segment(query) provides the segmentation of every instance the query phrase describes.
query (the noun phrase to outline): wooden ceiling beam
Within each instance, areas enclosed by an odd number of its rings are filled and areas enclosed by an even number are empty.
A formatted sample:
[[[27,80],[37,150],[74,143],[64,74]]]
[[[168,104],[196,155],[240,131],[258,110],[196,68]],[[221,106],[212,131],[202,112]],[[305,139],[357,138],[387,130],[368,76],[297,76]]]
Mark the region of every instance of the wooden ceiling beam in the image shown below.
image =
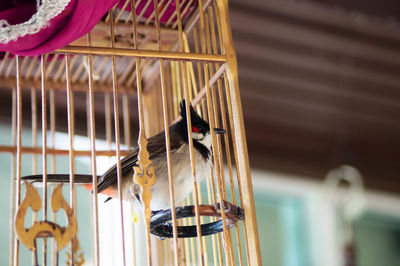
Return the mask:
[[[353,37],[344,36],[339,34],[321,29],[314,28],[309,25],[303,25],[280,20],[263,15],[263,17],[253,13],[246,13],[232,8],[231,13],[231,25],[233,31],[238,30],[246,31],[259,36],[268,36],[282,41],[283,42],[295,43],[317,49],[322,49],[351,57],[369,58],[381,62],[386,62],[400,67],[400,52],[374,43],[358,40]]]
[[[275,80],[276,77],[272,75],[272,78],[268,80],[264,79],[262,83],[246,78],[241,77],[241,93],[245,98],[248,93],[250,96],[258,96],[263,97],[288,99],[298,102],[303,102],[304,104],[330,106],[330,107],[340,109],[344,112],[353,112],[366,114],[380,118],[383,117],[391,118],[396,120],[400,118],[400,104],[395,104],[391,105],[389,100],[387,104],[383,101],[375,101],[374,98],[370,97],[365,98],[354,95],[349,95],[338,93],[322,92],[305,89],[303,90],[302,86],[297,86],[297,84],[293,84],[293,86]]]
[[[248,39],[244,41],[238,42],[236,45],[236,49],[240,52],[242,60],[244,56],[249,58],[255,67],[260,67],[267,62],[284,65],[315,73],[315,75],[321,74],[328,75],[338,79],[349,80],[347,79],[358,80],[362,82],[375,84],[378,86],[383,86],[394,89],[397,88],[400,83],[399,73],[389,74],[387,72],[368,69],[364,66],[356,67],[351,60],[345,60],[338,58],[334,60],[327,58],[322,55],[316,54],[311,52],[307,53],[294,52],[284,48],[277,48],[269,46],[262,47]]]
[[[253,59],[241,57],[239,61],[241,68],[239,76],[241,85],[247,87],[247,83],[253,84],[257,83],[265,88],[264,84],[274,84],[282,88],[293,89],[297,92],[311,93],[329,96],[330,97],[344,97],[367,103],[374,106],[383,106],[389,108],[398,109],[400,106],[400,90],[398,90],[398,85],[394,88],[390,88],[369,83],[361,82],[351,78],[338,78],[328,75],[317,75],[316,73],[307,71],[289,66],[283,66],[278,63],[264,62],[263,66],[255,65]]]
[[[321,104],[317,102],[309,102],[309,103],[298,101],[294,99],[275,97],[267,95],[262,95],[243,90],[241,93],[244,101],[251,103],[250,105],[243,104],[249,110],[243,109],[247,111],[252,110],[257,110],[262,114],[266,112],[274,112],[274,114],[295,118],[296,119],[314,121],[317,123],[326,123],[331,125],[340,127],[341,126],[351,129],[361,128],[365,130],[369,130],[383,128],[390,128],[396,132],[400,132],[400,126],[399,119],[395,116],[388,117],[372,114],[368,112],[343,110],[334,106],[329,106]]]
[[[282,16],[304,21],[309,21],[321,25],[334,27],[370,36],[376,38],[388,40],[396,42],[400,42],[400,29],[398,25],[388,23],[388,22],[378,18],[368,17],[338,8],[333,8],[326,5],[320,5],[304,1],[280,0],[270,0],[266,1],[252,0],[247,0],[245,5],[260,10],[268,11]],[[239,0],[230,0],[230,9],[243,10],[243,1]]]

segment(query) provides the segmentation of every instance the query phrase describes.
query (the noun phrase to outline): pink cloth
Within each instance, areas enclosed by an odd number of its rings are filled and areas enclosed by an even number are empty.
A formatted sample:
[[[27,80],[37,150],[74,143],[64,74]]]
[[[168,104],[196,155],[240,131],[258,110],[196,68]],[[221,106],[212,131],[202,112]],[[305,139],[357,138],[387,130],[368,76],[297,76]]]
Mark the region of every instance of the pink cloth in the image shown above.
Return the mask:
[[[116,4],[119,0],[72,0],[62,13],[50,21],[49,26],[34,34],[22,37],[15,41],[11,41],[6,44],[0,44],[0,51],[7,51],[17,55],[32,56],[47,53],[67,45],[71,42],[81,37],[90,31],[112,6]],[[27,1],[13,1],[18,2],[16,7],[4,10],[3,6],[11,6],[6,4],[8,1],[1,0],[0,3],[2,11],[0,11],[0,19],[5,19],[11,24],[17,24],[28,20],[36,11],[36,1],[30,1],[31,3],[26,4]]]

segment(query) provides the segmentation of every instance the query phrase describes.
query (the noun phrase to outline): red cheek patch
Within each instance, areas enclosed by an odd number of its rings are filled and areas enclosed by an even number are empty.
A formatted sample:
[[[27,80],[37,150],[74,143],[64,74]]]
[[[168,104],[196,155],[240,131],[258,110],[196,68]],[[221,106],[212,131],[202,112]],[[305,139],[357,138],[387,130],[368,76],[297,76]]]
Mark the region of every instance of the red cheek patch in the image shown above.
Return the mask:
[[[200,133],[200,131],[197,127],[193,126],[192,127],[192,131],[196,133]]]

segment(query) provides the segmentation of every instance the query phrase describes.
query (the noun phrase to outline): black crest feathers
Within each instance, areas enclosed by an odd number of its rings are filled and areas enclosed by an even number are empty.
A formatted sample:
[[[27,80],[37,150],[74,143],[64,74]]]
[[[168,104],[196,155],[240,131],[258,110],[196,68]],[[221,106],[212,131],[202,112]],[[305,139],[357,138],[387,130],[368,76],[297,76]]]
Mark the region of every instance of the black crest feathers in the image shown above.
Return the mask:
[[[192,124],[200,129],[200,131],[205,132],[209,130],[209,126],[207,122],[202,119],[194,109],[190,103],[190,115]],[[182,118],[182,120],[186,122],[186,109],[185,100],[182,100],[180,103],[180,114]]]
[[[180,103],[180,114],[183,119],[186,119],[186,105],[185,100],[182,100]],[[190,108],[190,112],[191,120],[196,119],[196,120],[199,119],[203,120],[195,111],[192,105],[190,104],[189,103]]]

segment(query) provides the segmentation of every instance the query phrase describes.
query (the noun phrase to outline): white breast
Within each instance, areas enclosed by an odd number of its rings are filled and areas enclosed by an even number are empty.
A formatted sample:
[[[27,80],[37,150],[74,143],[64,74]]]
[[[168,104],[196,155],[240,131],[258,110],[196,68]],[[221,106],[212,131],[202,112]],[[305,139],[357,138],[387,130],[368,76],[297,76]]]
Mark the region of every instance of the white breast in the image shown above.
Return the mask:
[[[188,145],[183,145],[181,148],[171,154],[172,168],[172,174],[174,181],[174,186],[175,204],[180,204],[193,189],[193,178],[188,149]],[[159,159],[163,162],[153,162],[153,165],[159,165],[160,167],[156,168],[156,175],[157,179],[156,184],[151,187],[152,196],[151,205],[151,210],[166,209],[170,208],[170,203],[169,184],[166,157]],[[209,174],[210,167],[207,162],[198,151],[194,149],[195,170],[197,182],[199,182]]]

